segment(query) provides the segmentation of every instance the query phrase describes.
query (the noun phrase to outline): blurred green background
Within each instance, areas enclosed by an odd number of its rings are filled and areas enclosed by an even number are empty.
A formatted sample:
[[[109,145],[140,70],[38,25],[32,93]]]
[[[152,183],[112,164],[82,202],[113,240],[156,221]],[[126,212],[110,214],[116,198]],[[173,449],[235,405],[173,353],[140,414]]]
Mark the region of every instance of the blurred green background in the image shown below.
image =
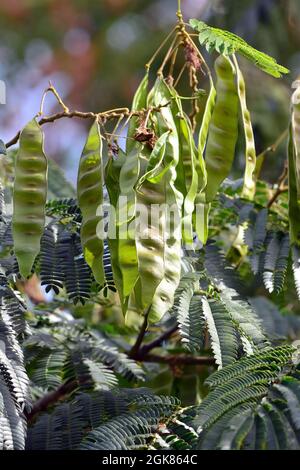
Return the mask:
[[[6,82],[7,105],[0,105],[1,139],[8,140],[38,111],[43,91],[51,80],[71,109],[97,112],[116,107],[129,105],[135,89],[143,75],[144,66],[176,20],[177,0],[20,0],[0,0],[0,78]],[[212,25],[230,30],[240,35],[252,45],[275,57],[280,63],[291,70],[291,74],[280,80],[268,76],[253,66],[241,60],[248,88],[248,102],[252,115],[258,152],[273,143],[288,123],[289,101],[292,83],[300,73],[300,0],[182,0],[182,10],[186,20],[193,17],[204,20]],[[46,149],[49,155],[64,167],[70,180],[75,180],[77,163],[89,123],[78,119],[65,119],[46,126]],[[270,181],[275,181],[280,172],[284,158],[284,144],[275,154],[271,154],[264,165],[263,174]],[[58,109],[54,98],[49,95],[46,100],[45,113],[49,114]],[[235,176],[239,176],[243,158],[236,158]],[[154,67],[159,66],[164,54],[157,57]],[[204,52],[209,64],[213,65],[213,57]],[[205,77],[199,86],[206,88]]]

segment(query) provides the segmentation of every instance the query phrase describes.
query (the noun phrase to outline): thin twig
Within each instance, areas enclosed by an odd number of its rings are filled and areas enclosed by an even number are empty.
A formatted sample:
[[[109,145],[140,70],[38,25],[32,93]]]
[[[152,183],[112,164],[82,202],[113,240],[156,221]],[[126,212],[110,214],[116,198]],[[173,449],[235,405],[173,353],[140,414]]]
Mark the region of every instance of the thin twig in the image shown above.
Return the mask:
[[[268,202],[267,207],[268,208],[270,208],[275,201],[276,201],[279,196],[279,195],[288,190],[288,186],[285,186],[284,184],[288,175],[288,164],[286,160],[284,166],[284,167],[282,172],[278,179],[277,184],[277,188]]]
[[[257,157],[256,161],[256,165],[254,175],[256,180],[258,179],[264,160],[267,154],[272,152],[273,154],[277,149],[278,147],[287,136],[288,134],[288,128],[282,132],[273,144],[269,146],[260,153]]]
[[[48,409],[52,405],[56,403],[67,395],[74,391],[78,386],[77,380],[71,380],[73,381],[68,381],[59,386],[57,389],[46,394],[36,401],[29,412],[25,413],[28,422],[32,421],[35,416],[39,413]]]
[[[39,121],[40,125],[53,122],[62,118],[73,118],[75,117],[85,119],[103,119],[108,120],[118,118],[122,115],[125,117],[128,116],[142,116],[149,112],[149,110],[153,112],[160,112],[161,108],[169,105],[169,102],[167,102],[157,107],[152,107],[136,111],[131,111],[127,108],[118,108],[104,112],[99,113],[89,112],[73,111],[65,112],[61,112],[48,116],[43,117]],[[12,139],[5,144],[7,149],[8,148],[17,143],[19,139],[21,131],[19,131]]]
[[[215,364],[215,359],[210,356],[195,356],[187,354],[170,354],[164,355],[148,354],[140,358],[138,354],[134,359],[138,361],[144,362],[163,363],[171,365],[169,366],[182,365],[198,365],[207,366]]]
[[[128,354],[129,357],[132,358],[139,354],[139,350],[144,338],[147,329],[148,323],[148,316],[150,312],[151,306],[151,304],[146,310],[144,317],[144,320],[142,326],[135,343],[132,347]]]

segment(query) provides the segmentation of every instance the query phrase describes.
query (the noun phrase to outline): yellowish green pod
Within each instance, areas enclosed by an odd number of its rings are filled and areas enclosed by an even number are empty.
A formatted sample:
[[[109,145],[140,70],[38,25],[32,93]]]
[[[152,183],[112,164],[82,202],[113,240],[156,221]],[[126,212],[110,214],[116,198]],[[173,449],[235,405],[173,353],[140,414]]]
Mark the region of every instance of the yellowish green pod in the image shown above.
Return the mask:
[[[41,129],[35,119],[32,119],[21,132],[19,149],[16,158],[14,187],[13,192],[13,207],[12,230],[15,254],[18,262],[20,274],[24,277],[30,275],[34,261],[40,250],[40,241],[43,233],[45,221],[45,206],[47,195],[47,160],[43,148],[43,134]]]
[[[129,153],[126,157],[120,172],[120,178],[119,182],[120,188],[120,195],[117,207],[118,249],[120,269],[122,274],[122,301],[124,301],[130,294],[138,278],[138,263],[134,224],[136,213],[136,195],[135,186],[138,180],[140,171],[140,156],[142,145],[136,142]]]
[[[246,96],[246,90],[244,78],[238,64],[236,57],[233,56],[237,79],[237,86],[240,106],[246,146],[245,151],[245,162],[244,181],[242,191],[242,197],[253,200],[255,193],[256,184],[255,181],[256,153],[254,137],[251,121],[250,113],[247,107]]]
[[[91,268],[96,281],[101,285],[104,285],[105,281],[103,262],[103,241],[102,234],[97,232],[97,228],[103,216],[101,209],[103,202],[103,176],[102,153],[103,144],[98,123],[96,119],[89,132],[79,163],[77,182],[77,190],[78,204],[82,213],[81,240],[84,256],[87,263]]]
[[[296,181],[297,193],[297,198],[300,203],[300,88],[299,81],[295,81],[298,85],[294,92],[292,96],[291,102],[292,106],[291,127],[293,144],[294,148],[295,170]]]
[[[235,149],[238,133],[238,97],[235,80],[235,69],[229,58],[222,55],[217,58],[215,65],[215,69],[217,77],[216,88],[216,101],[211,118],[205,155],[206,166],[207,170],[207,184],[205,192],[206,202],[211,202],[215,197],[221,184],[225,178],[229,176],[234,158]]]

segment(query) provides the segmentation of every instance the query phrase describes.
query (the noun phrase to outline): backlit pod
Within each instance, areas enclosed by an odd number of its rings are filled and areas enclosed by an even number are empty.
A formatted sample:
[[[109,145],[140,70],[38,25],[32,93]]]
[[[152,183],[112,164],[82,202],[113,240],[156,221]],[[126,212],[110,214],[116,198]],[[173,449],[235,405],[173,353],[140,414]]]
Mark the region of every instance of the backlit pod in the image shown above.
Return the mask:
[[[140,83],[133,98],[131,110],[134,111],[143,109],[147,107],[147,103],[148,87],[149,77],[147,72],[144,77]],[[128,126],[126,146],[126,152],[127,154],[131,151],[135,144],[134,137],[137,128],[139,123],[139,116],[132,116],[129,122]]]
[[[198,170],[198,192],[195,201],[196,209],[194,215],[194,222],[195,230],[200,241],[204,244],[206,243],[208,235],[208,226],[210,203],[205,203],[205,197],[204,190],[207,184],[207,174],[206,165],[204,159],[204,151],[207,140],[208,132],[216,98],[216,90],[211,76],[209,77],[210,85],[210,89],[200,127],[198,139],[198,162],[197,166]]]
[[[103,262],[103,238],[100,233],[97,233],[97,228],[103,217],[101,213],[101,209],[103,202],[103,174],[102,151],[103,145],[98,122],[95,120],[89,132],[79,163],[77,182],[77,190],[78,204],[82,213],[81,236],[81,241],[84,257],[87,263],[91,268],[96,281],[101,285],[104,285],[105,281]]]
[[[173,177],[170,169],[166,177],[166,201],[168,209],[166,220],[165,245],[164,250],[164,275],[155,292],[151,305],[148,318],[149,323],[157,323],[163,316],[173,305],[175,291],[178,286],[180,280],[181,264],[181,239],[180,235],[181,223],[181,211],[173,188],[173,184],[170,184],[170,181]]]
[[[204,151],[207,139],[209,127],[213,111],[215,105],[216,95],[216,90],[212,79],[210,75],[209,79],[210,83],[210,89],[208,97],[206,101],[205,109],[203,115],[200,127],[198,138],[198,195],[200,195],[205,187],[207,183],[207,174],[206,167],[204,159]]]
[[[119,261],[119,250],[118,235],[119,229],[117,225],[117,208],[120,192],[119,182],[121,169],[125,162],[126,158],[126,154],[119,148],[117,159],[111,156],[109,157],[105,170],[105,183],[109,196],[110,203],[113,210],[109,215],[110,219],[108,237],[108,241],[113,274],[114,279],[121,301],[122,308],[126,310],[122,297],[123,289],[123,283],[122,274]]]
[[[211,202],[215,197],[220,185],[223,181],[230,173],[233,161],[238,132],[238,96],[235,81],[235,72],[232,62],[226,57],[222,55],[217,58],[215,64],[215,68],[217,77],[216,90],[216,102],[213,110],[209,128],[205,157],[207,172],[207,184],[205,192],[206,202]]]
[[[255,178],[256,156],[255,144],[253,131],[251,121],[250,115],[249,111],[247,107],[246,96],[246,90],[244,78],[238,64],[237,60],[235,56],[233,56],[234,63],[236,71],[237,81],[237,86],[240,105],[241,112],[244,131],[246,148],[245,151],[245,163],[244,180],[242,192],[242,197],[247,198],[253,200],[255,193]]]
[[[176,117],[173,115],[171,107],[167,106],[162,108],[161,113],[164,120],[158,120],[158,125],[160,133],[168,129],[172,131],[168,137],[166,149],[166,161],[168,166],[168,170],[165,177],[166,204],[168,209],[166,221],[166,229],[164,255],[164,275],[155,292],[148,318],[150,322],[156,322],[165,314],[172,304],[174,299],[174,294],[179,282],[181,266],[180,260],[181,256],[181,215],[183,199],[182,195],[175,186],[177,174],[176,169],[179,159],[179,146],[178,135],[175,121]],[[155,86],[154,100],[156,107],[170,100],[170,91],[168,87],[162,79],[158,79]]]
[[[299,80],[295,82],[297,86],[292,96],[291,102],[292,106],[292,115],[291,119],[292,135],[294,148],[295,168],[296,175],[297,197],[298,201],[300,201],[300,82]]]
[[[290,242],[292,246],[296,245],[300,246],[300,208],[299,203],[297,197],[297,179],[296,168],[295,147],[295,143],[293,139],[293,130],[291,124],[290,129],[288,147],[288,173],[289,195],[289,222]]]
[[[20,145],[16,159],[14,189],[13,192],[13,207],[12,230],[14,245],[14,249],[18,262],[20,273],[23,277],[27,277],[30,273],[35,259],[40,250],[40,241],[43,233],[45,221],[45,206],[47,194],[47,159],[44,153],[43,146],[43,134],[40,127],[34,118],[25,127],[22,131],[20,137]]]
[[[134,222],[136,215],[136,195],[135,186],[138,180],[140,171],[140,157],[142,144],[136,142],[127,156],[120,172],[120,178],[119,182],[120,188],[120,195],[117,207],[118,244],[119,262],[122,275],[122,284],[123,288],[122,297],[123,301],[129,296],[138,278],[138,263],[134,224],[130,224],[130,220]]]
[[[184,114],[180,99],[175,89],[169,87],[172,98],[171,106],[170,106],[177,129],[179,148],[179,155],[178,162],[176,166],[176,173],[175,188],[184,196],[182,226],[182,236],[185,243],[193,244],[193,225],[192,221],[195,205],[195,200],[198,189],[198,175],[203,178],[202,172],[198,173],[199,167],[197,159],[197,153],[192,130],[189,118]]]
[[[299,190],[300,186],[300,88],[298,85],[292,96],[291,102],[292,112],[289,136],[288,151],[288,171],[289,193],[289,213],[290,239],[291,245],[297,244],[296,245],[300,246],[300,194]]]

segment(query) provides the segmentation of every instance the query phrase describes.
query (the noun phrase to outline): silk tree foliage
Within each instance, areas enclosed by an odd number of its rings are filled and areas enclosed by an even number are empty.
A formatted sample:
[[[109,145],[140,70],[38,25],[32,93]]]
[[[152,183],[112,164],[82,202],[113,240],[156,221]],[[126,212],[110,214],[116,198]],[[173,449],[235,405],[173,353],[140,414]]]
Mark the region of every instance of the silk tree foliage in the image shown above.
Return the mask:
[[[120,108],[98,113],[70,111],[59,97],[62,112],[55,115],[34,117],[16,137],[1,146],[0,225],[1,250],[0,269],[0,449],[296,449],[300,447],[300,390],[299,355],[295,341],[300,331],[298,296],[300,291],[299,170],[299,88],[292,95],[290,127],[279,140],[289,135],[284,171],[275,187],[258,179],[265,152],[257,157],[243,74],[235,54],[241,54],[274,78],[288,71],[269,56],[252,48],[237,36],[192,19],[190,24],[199,35],[200,44],[217,53],[214,72],[210,70],[178,12],[178,26],[168,38],[170,45],[160,67],[155,72],[151,58],[130,109]],[[77,188],[71,186],[55,163],[44,154],[43,124],[67,117],[93,120],[79,162]],[[245,172],[239,181],[229,181],[239,129],[244,135]],[[179,77],[172,75],[178,52],[183,51],[190,84],[190,96],[182,96]],[[204,74],[208,75],[209,90],[201,90]],[[160,210],[150,218],[151,208],[159,206],[173,211]],[[126,131],[126,144],[121,148],[119,138]],[[47,299],[37,288],[44,285]],[[108,228],[108,238],[99,237]],[[58,93],[51,85],[46,92]],[[17,142],[17,151],[10,149]]]

